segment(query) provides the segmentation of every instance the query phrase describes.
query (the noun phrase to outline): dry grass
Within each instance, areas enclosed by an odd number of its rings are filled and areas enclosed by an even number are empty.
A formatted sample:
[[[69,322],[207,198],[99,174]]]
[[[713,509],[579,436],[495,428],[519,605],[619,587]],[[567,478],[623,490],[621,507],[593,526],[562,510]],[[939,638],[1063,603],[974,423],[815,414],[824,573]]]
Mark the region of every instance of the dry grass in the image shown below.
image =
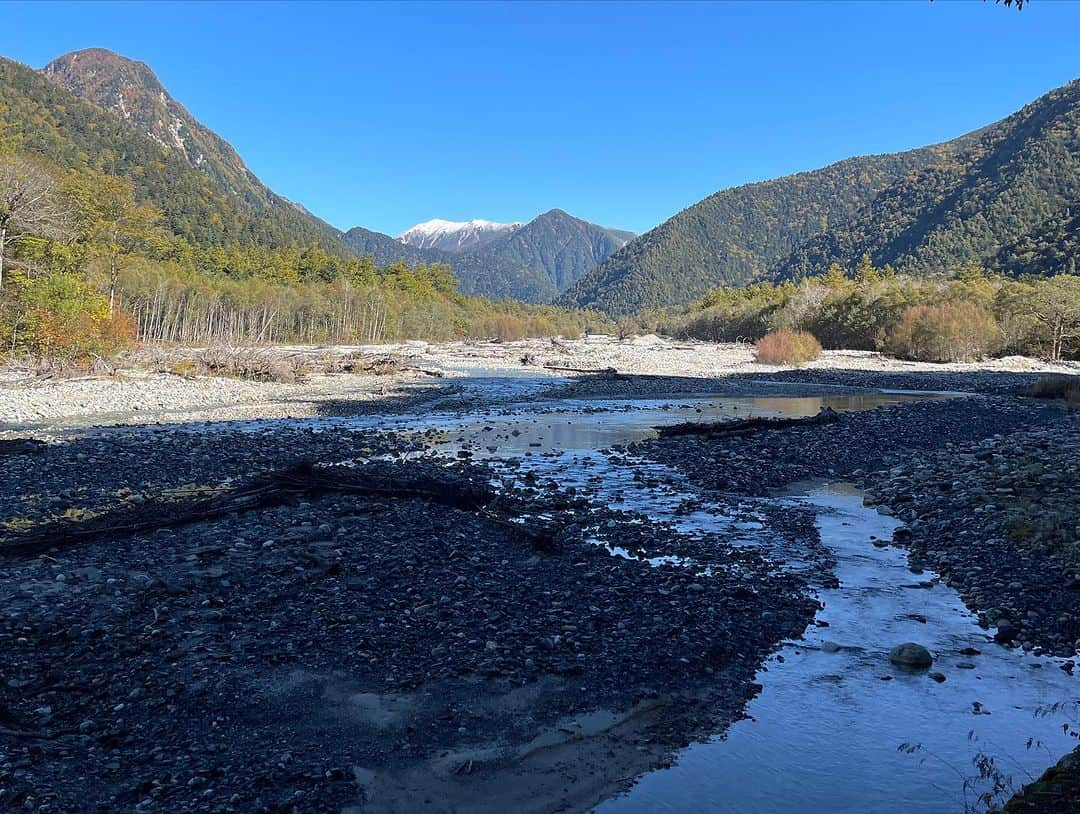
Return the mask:
[[[766,335],[756,344],[756,360],[763,364],[801,366],[820,357],[822,345],[810,332],[781,330]]]

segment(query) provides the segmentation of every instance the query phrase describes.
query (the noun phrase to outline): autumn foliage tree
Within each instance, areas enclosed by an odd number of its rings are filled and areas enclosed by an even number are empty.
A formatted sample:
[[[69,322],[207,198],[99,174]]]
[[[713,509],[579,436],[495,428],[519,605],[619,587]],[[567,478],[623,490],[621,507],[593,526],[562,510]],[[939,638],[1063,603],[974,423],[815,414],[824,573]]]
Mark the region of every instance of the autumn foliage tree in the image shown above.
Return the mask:
[[[106,298],[75,274],[52,273],[27,281],[20,295],[25,310],[20,332],[16,330],[16,339],[21,339],[22,347],[37,356],[87,360],[112,353],[133,341],[133,327],[129,318],[110,313]]]
[[[140,250],[146,251],[164,247],[167,243],[167,237],[160,227],[163,217],[160,211],[149,203],[136,201],[133,185],[126,179],[106,175],[74,176],[71,185],[71,194],[78,206],[80,229],[88,244],[106,261],[108,272],[108,304],[110,317],[115,315],[118,282],[123,263]]]

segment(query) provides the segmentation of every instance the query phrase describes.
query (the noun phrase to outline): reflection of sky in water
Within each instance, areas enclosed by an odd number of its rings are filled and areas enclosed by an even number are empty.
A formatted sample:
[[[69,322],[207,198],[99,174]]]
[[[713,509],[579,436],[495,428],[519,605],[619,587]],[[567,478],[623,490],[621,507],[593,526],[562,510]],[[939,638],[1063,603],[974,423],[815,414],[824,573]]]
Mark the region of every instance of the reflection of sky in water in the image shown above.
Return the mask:
[[[914,587],[929,575],[913,576],[907,569],[903,550],[873,547],[869,536],[888,539],[896,522],[862,507],[859,496],[823,489],[804,500],[821,508],[818,522],[822,537],[838,557],[840,589],[821,592],[825,607],[819,615],[830,627],[809,627],[804,640],[782,650],[783,662],[772,660],[758,679],[766,688],[746,709],[751,719],[735,723],[724,738],[684,749],[673,768],[644,776],[633,790],[600,806],[598,812],[717,812],[725,814],[771,814],[790,811],[860,814],[911,810],[927,814],[954,814],[964,811],[963,777],[976,775],[971,759],[980,751],[992,756],[1019,787],[1077,744],[1061,730],[1062,715],[1036,719],[1035,709],[1080,696],[1080,678],[1069,677],[1054,661],[996,646],[977,625],[952,590],[941,584],[929,589]],[[933,669],[948,676],[944,684],[935,683],[925,672],[906,673],[889,665],[888,649],[904,640],[922,642],[937,656]],[[923,750],[910,756],[897,750],[902,742],[922,744]],[[844,649],[832,654],[818,649],[823,641],[837,642]],[[965,647],[980,649],[981,656],[961,656]],[[1027,749],[1031,736],[1046,747]],[[975,701],[991,714],[974,714]],[[958,668],[964,661],[975,665],[975,669]]]
[[[480,456],[491,451],[487,447],[496,445],[498,455],[554,450],[575,450],[598,449],[655,437],[654,427],[690,421],[718,421],[760,416],[805,417],[815,415],[826,406],[838,411],[854,411],[927,398],[923,395],[874,393],[796,397],[722,397],[661,400],[562,400],[551,403],[540,402],[532,411],[523,406],[486,414],[481,422],[466,423],[443,416],[422,417],[409,425],[414,429],[455,427],[446,438],[452,442],[477,445]],[[557,407],[559,412],[535,412],[550,407]]]

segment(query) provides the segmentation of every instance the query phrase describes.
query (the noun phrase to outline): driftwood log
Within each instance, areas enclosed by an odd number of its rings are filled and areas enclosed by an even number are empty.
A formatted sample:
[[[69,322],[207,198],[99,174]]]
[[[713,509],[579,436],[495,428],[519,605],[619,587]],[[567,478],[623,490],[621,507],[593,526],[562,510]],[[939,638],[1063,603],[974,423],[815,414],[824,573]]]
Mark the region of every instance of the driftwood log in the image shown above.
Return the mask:
[[[597,369],[580,368],[547,364],[543,368],[558,372],[567,372],[581,374],[589,374],[609,378],[627,378],[626,374],[620,374],[616,369],[612,367]]]
[[[269,472],[218,494],[186,501],[163,499],[148,501],[136,507],[120,509],[83,520],[54,519],[24,529],[0,532],[0,554],[17,555],[36,554],[98,538],[112,538],[215,519],[232,514],[279,506],[327,493],[344,493],[370,498],[420,499],[452,508],[478,513],[490,522],[512,530],[542,551],[553,551],[558,530],[541,526],[527,526],[514,520],[514,515],[503,511],[498,494],[488,485],[462,478],[437,477],[426,471],[393,475],[381,469],[315,466],[307,461],[285,469]]]
[[[840,419],[840,414],[826,406],[817,415],[799,418],[753,417],[749,418],[714,422],[689,422],[672,425],[654,427],[660,437],[696,436],[719,437],[743,435],[768,430],[823,425],[833,423]]]

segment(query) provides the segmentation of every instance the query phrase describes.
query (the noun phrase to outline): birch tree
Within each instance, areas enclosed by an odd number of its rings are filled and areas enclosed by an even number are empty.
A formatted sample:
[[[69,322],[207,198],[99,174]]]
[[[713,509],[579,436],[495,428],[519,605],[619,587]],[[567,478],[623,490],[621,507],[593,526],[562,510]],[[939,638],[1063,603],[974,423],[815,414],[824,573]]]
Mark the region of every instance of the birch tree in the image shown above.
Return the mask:
[[[9,247],[23,237],[33,236],[56,240],[68,239],[71,235],[72,217],[70,210],[66,207],[52,176],[43,166],[28,158],[0,156],[0,291],[3,287]]]

